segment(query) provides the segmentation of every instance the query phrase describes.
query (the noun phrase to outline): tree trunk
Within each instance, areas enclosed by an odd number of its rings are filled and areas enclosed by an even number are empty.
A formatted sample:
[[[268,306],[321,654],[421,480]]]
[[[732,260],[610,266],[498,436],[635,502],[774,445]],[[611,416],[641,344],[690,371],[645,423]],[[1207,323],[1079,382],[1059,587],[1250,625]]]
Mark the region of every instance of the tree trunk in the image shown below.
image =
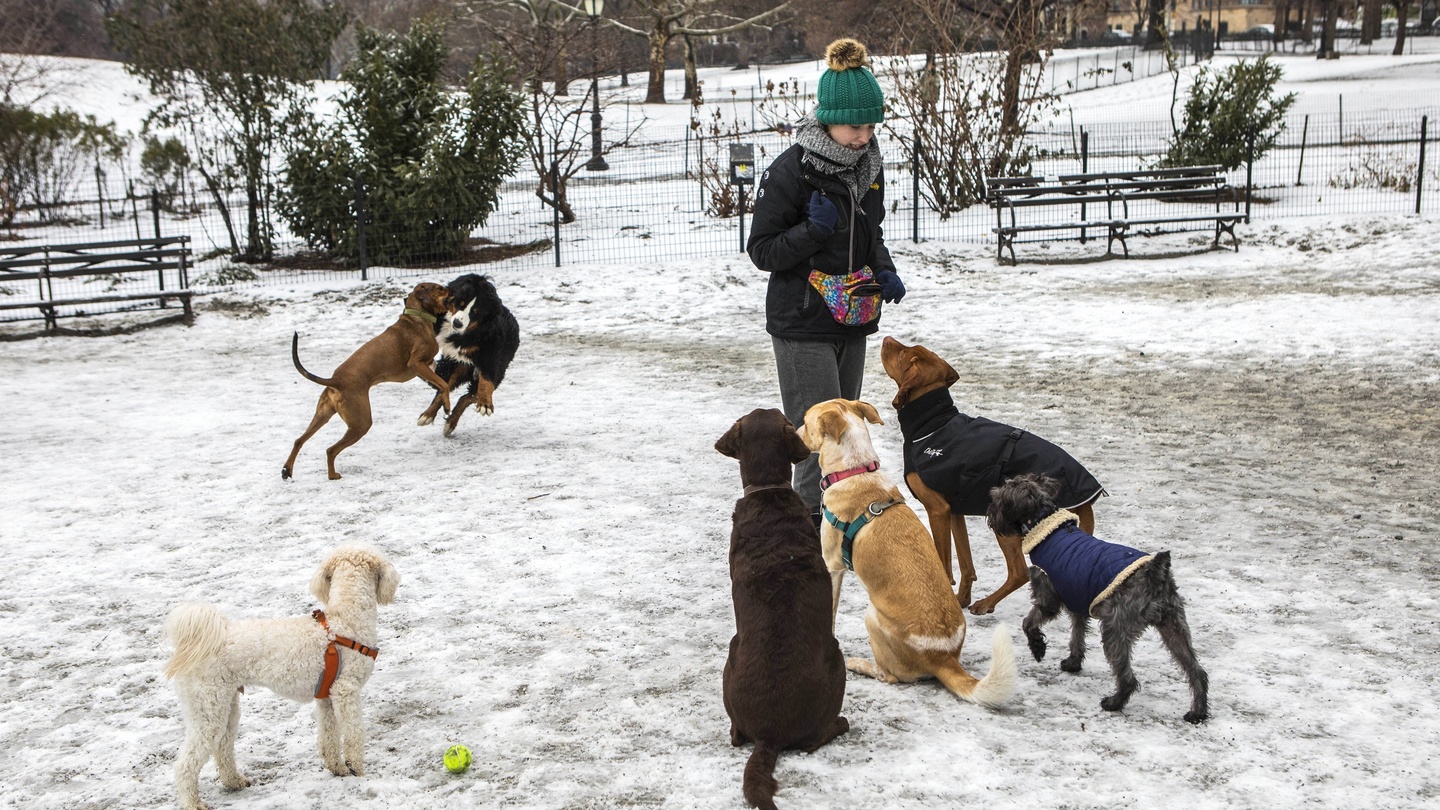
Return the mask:
[[[665,103],[664,89],[665,69],[665,53],[669,38],[668,34],[663,30],[657,21],[656,27],[649,32],[648,38],[650,54],[649,75],[647,93],[644,103]]]
[[[1335,39],[1336,21],[1338,0],[1321,0],[1320,4],[1324,14],[1324,22],[1322,30],[1320,46],[1317,50],[1317,58],[1324,59],[1331,59],[1338,58],[1338,53],[1335,49]]]
[[[1313,36],[1315,0],[1300,0],[1301,3],[1299,17],[1300,27],[1300,38],[1302,42],[1309,43],[1313,41]]]
[[[1287,34],[1288,22],[1290,10],[1290,3],[1286,0],[1280,0],[1275,4],[1274,31],[1272,42],[1279,43],[1285,41]]]
[[[698,78],[694,43],[691,36],[684,35],[684,88],[683,99],[688,101],[695,99],[698,91]]]
[[[1165,22],[1166,0],[1148,0],[1147,7],[1147,15],[1145,51],[1162,50],[1168,38]]]
[[[1380,25],[1382,10],[1382,0],[1362,0],[1363,13],[1360,44],[1367,45],[1380,37]]]
[[[1406,29],[1408,20],[1409,0],[1399,0],[1396,4],[1398,12],[1396,43],[1391,55],[1399,56],[1403,55],[1406,38]]]
[[[554,95],[558,97],[568,97],[568,85],[569,81],[568,70],[568,53],[562,48],[557,54],[552,73],[555,88]]]

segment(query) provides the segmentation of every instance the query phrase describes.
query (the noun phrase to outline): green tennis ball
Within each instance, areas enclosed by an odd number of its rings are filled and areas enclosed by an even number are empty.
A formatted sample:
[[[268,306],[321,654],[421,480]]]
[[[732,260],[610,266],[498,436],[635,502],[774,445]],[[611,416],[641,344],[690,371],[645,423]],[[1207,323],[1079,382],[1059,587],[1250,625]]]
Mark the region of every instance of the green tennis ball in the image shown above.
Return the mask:
[[[472,762],[472,756],[470,751],[465,745],[454,745],[445,751],[443,759],[446,769],[453,774],[462,773],[468,769]]]

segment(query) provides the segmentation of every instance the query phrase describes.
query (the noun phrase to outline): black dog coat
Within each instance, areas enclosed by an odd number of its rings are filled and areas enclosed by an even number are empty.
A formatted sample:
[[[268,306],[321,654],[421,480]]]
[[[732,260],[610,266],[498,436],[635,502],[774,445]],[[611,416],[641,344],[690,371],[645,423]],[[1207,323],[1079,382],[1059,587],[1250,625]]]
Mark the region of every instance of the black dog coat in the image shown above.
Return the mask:
[[[984,515],[990,500],[990,488],[1001,485],[1007,476],[1031,472],[1044,473],[1059,482],[1061,488],[1054,500],[1061,508],[1072,509],[1088,503],[1104,493],[1103,487],[1083,466],[1059,446],[1032,434],[982,417],[973,417],[959,412],[946,387],[923,395],[897,410],[904,441],[905,475],[915,472],[926,486],[944,496],[955,515]]]

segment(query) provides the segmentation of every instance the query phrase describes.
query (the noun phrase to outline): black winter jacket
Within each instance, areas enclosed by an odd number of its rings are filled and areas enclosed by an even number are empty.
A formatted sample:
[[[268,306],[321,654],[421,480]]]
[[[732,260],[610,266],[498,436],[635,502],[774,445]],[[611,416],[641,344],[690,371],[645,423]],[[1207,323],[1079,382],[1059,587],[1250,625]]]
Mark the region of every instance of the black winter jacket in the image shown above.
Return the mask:
[[[884,217],[884,177],[883,168],[856,208],[850,191],[841,180],[821,173],[801,163],[802,147],[796,143],[775,159],[760,181],[747,251],[756,267],[771,273],[766,298],[767,332],[778,338],[808,340],[863,336],[877,332],[879,317],[867,324],[850,326],[836,322],[808,278],[812,268],[839,276],[868,265],[873,272],[895,269],[883,239],[881,224]],[[823,238],[808,220],[808,203],[813,190],[818,190],[835,204],[841,213],[834,234]]]

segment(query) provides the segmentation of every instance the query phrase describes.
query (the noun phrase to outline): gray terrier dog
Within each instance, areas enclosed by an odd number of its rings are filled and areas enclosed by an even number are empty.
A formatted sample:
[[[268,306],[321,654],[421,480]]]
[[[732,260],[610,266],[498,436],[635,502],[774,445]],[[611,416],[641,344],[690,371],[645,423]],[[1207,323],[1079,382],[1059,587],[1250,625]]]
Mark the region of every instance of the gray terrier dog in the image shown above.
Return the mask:
[[[1100,620],[1103,649],[1116,680],[1116,692],[1100,701],[1103,710],[1121,711],[1140,685],[1131,667],[1131,648],[1147,627],[1155,627],[1164,643],[1188,678],[1192,699],[1190,711],[1183,718],[1196,724],[1208,718],[1208,676],[1195,657],[1183,603],[1172,577],[1169,551],[1153,555],[1100,540],[1078,528],[1076,515],[1055,506],[1056,481],[1042,474],[1017,475],[992,490],[986,521],[996,534],[1022,538],[1022,551],[1029,555],[1032,608],[1022,625],[1035,660],[1043,660],[1047,645],[1041,628],[1065,608],[1072,617],[1069,656],[1061,662],[1061,669],[1071,673],[1081,670],[1090,616]]]

